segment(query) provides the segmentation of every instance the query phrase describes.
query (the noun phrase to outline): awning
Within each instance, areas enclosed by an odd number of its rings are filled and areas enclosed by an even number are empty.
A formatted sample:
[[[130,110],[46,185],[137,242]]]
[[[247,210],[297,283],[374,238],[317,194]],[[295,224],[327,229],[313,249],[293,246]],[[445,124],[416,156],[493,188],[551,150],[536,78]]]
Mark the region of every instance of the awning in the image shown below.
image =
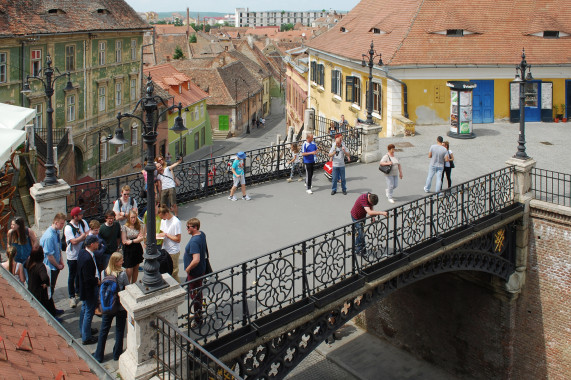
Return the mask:
[[[14,150],[26,140],[26,134],[24,130],[25,125],[32,122],[35,117],[36,113],[35,109],[27,108],[0,103],[0,166],[3,166],[10,158],[10,156]]]

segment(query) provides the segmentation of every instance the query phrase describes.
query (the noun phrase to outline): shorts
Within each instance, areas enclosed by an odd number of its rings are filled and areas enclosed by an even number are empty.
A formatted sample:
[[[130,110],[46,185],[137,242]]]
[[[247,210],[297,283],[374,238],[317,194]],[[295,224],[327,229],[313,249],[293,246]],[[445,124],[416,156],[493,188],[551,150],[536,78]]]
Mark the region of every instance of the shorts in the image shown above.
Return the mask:
[[[176,189],[174,188],[171,188],[167,189],[163,189],[161,193],[161,204],[165,204],[167,207],[171,207],[176,204]]]
[[[239,184],[245,185],[245,180],[244,175],[240,175],[240,177],[233,176],[233,185],[234,187],[238,187]]]

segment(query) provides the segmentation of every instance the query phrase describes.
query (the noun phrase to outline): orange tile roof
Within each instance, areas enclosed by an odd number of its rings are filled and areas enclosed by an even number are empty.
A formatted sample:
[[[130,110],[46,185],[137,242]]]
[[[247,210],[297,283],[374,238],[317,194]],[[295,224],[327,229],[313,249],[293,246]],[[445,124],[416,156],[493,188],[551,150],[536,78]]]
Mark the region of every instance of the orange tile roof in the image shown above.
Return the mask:
[[[97,376],[92,373],[86,362],[79,357],[77,353],[55,329],[47,323],[45,319],[40,316],[37,310],[16,291],[2,276],[9,275],[6,271],[0,269],[3,273],[0,277],[0,299],[5,315],[1,316],[2,308],[0,306],[0,335],[3,339],[4,345],[0,342],[0,379],[54,379],[61,370],[67,379],[97,379]],[[24,330],[28,332],[32,345],[32,351],[18,350],[16,347]],[[22,345],[28,348],[27,337]],[[4,360],[6,353],[9,360]]]
[[[179,71],[170,64],[164,64],[146,68],[144,70],[145,74],[149,73],[156,84],[165,90],[174,97],[174,103],[182,103],[183,106],[191,105],[208,98],[208,94],[191,81],[189,77]],[[188,89],[188,82],[190,82],[190,89]]]
[[[540,31],[555,30],[571,34],[571,11],[568,0],[521,0],[517,2],[490,0],[383,0],[362,0],[330,30],[318,36],[306,44],[311,48],[360,61],[373,40],[376,51],[382,53],[384,64],[394,66],[431,65],[503,65],[520,63],[521,47],[525,47],[528,64],[571,64],[571,56],[565,52],[571,51],[571,37],[548,39],[529,34]],[[448,29],[461,29],[475,33],[459,37],[451,37],[437,33]],[[373,34],[373,28],[379,29],[382,34]]]
[[[187,30],[187,26],[179,26],[169,25],[168,25],[157,24],[153,25],[157,34],[161,35],[168,34],[186,34]],[[188,29],[190,33],[195,33],[195,30],[190,26],[188,26]]]

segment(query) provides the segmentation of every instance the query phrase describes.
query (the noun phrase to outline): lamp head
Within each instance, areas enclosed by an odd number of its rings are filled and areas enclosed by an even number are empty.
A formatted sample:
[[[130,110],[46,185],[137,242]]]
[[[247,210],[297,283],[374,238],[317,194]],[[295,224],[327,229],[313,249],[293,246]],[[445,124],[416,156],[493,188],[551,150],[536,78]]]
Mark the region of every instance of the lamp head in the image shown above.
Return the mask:
[[[180,134],[188,130],[185,126],[184,126],[182,117],[180,115],[176,117],[175,120],[173,127],[170,128],[170,130],[178,134]]]
[[[115,132],[115,136],[113,138],[109,140],[109,144],[110,143],[114,145],[122,145],[127,143],[129,142],[125,139],[123,129],[120,127],[118,127]]]
[[[70,79],[70,74],[68,73],[68,79],[65,89],[64,87],[64,91],[70,91],[74,89],[73,85]]]
[[[30,86],[28,81],[27,79],[25,83],[24,81],[23,90],[22,88],[21,93],[26,94],[28,94],[32,92],[30,88]]]

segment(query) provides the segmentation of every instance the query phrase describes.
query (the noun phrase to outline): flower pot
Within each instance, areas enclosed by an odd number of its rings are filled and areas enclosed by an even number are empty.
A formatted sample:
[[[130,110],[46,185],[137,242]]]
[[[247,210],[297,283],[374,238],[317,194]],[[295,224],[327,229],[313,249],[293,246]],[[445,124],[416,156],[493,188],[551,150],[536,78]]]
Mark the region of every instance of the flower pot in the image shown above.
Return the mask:
[[[561,122],[562,121],[563,122],[567,122],[567,118],[562,118]]]
[[[559,123],[559,118],[556,117],[554,120],[555,123]]]

